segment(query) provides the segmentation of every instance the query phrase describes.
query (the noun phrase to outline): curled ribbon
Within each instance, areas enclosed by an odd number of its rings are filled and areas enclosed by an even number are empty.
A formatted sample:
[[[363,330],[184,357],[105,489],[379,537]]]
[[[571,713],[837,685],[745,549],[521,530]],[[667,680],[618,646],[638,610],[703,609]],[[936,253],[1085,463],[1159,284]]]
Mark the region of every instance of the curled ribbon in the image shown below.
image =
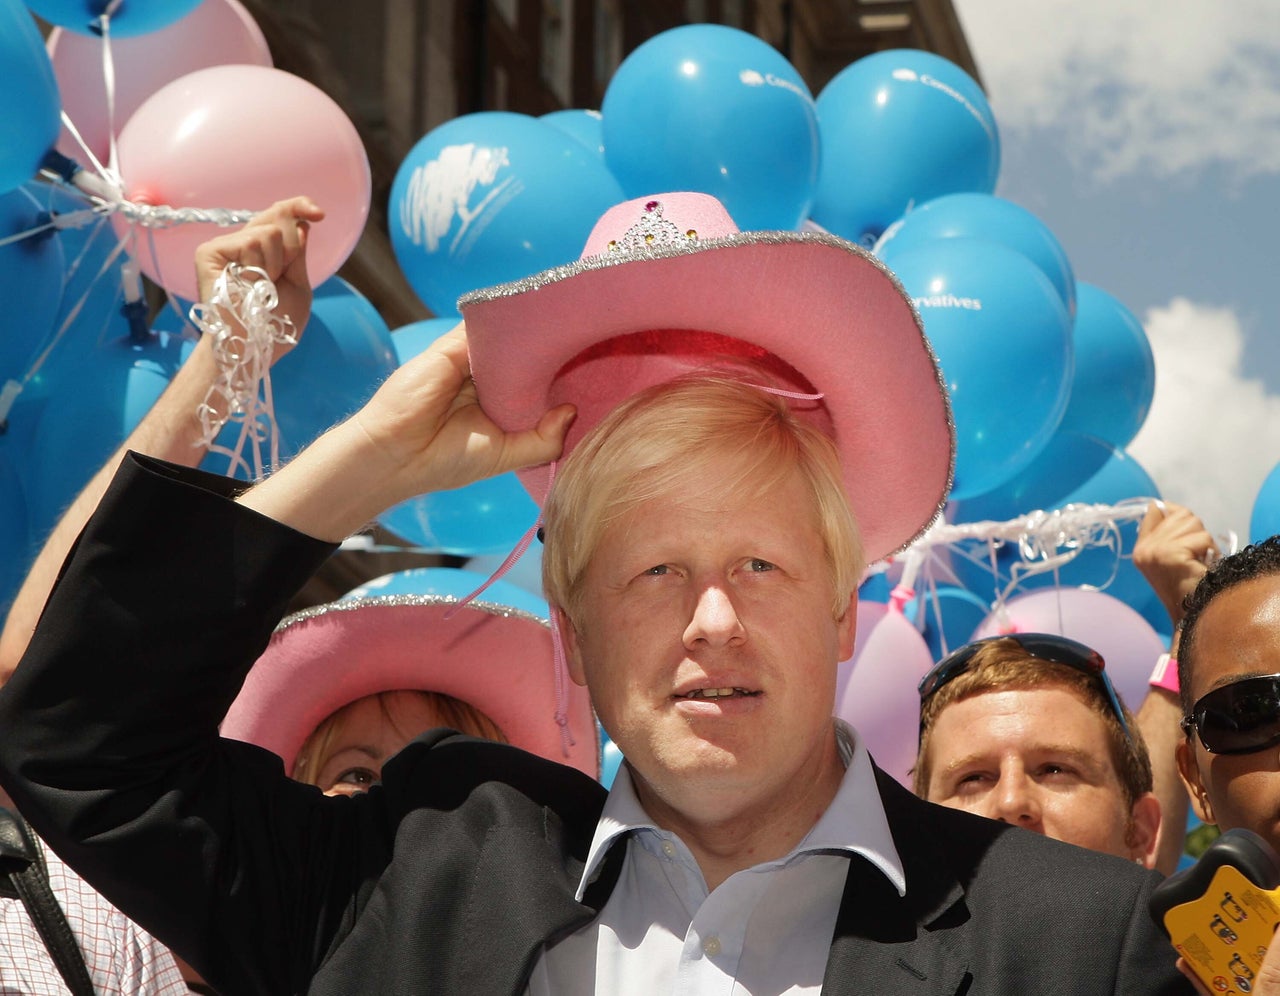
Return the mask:
[[[274,416],[269,371],[275,346],[296,344],[297,334],[291,318],[274,314],[279,298],[274,284],[263,269],[229,264],[215,283],[210,300],[192,306],[190,316],[193,323],[211,339],[219,374],[196,411],[202,430],[200,443],[230,459],[230,471],[243,470],[256,480],[279,461],[278,432]],[[239,422],[243,428],[233,449],[215,444],[216,437],[228,422]],[[260,447],[265,440],[270,444],[270,462],[264,462]],[[242,453],[247,443],[253,455],[252,468]]]

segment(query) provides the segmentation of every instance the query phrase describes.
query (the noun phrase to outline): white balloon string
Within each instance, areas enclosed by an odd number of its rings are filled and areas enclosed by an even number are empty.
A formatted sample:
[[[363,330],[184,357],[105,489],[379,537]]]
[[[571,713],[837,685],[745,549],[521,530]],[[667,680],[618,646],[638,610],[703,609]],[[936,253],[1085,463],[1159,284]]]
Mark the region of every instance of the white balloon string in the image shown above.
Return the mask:
[[[62,123],[96,171],[100,176],[107,177],[106,169],[97,157],[95,153],[84,139],[68,114],[63,110],[60,115]]]
[[[209,301],[191,306],[190,318],[203,334],[212,338],[214,356],[220,373],[196,411],[203,432],[199,444],[229,458],[231,474],[239,470],[258,478],[278,463],[278,433],[274,416],[269,370],[276,345],[295,344],[298,339],[291,318],[273,314],[279,300],[275,285],[260,268],[242,266],[230,263],[216,281]],[[215,440],[225,425],[234,420],[242,425],[234,448],[218,445]],[[263,461],[262,442],[269,441],[269,465]],[[243,452],[247,445],[252,455],[252,467]]]
[[[121,0],[111,0],[99,19],[102,41],[102,68],[104,88],[107,106],[107,128],[109,147],[107,166],[112,176],[118,176],[118,153],[116,137],[115,94],[116,86],[114,66],[110,36],[110,19],[120,4]]]

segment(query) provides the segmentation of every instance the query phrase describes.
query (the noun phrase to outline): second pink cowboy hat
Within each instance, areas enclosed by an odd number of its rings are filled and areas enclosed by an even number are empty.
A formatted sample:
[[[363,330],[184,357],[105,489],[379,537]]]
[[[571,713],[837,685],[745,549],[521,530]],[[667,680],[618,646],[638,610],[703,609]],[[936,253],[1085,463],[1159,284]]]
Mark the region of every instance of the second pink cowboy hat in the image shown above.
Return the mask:
[[[795,405],[833,438],[841,456],[844,480],[870,562],[894,554],[920,535],[942,509],[953,478],[954,432],[946,386],[913,304],[891,273],[870,253],[839,237],[817,233],[739,231],[721,204],[709,195],[685,192],[640,198],[615,206],[598,221],[578,262],[468,294],[458,301],[468,332],[472,371],[481,403],[491,418],[507,431],[529,428],[552,406],[571,401],[578,411],[565,445],[564,456],[615,406],[642,389],[694,372],[753,365],[773,387],[823,398]],[[519,472],[525,486],[540,504],[546,497],[550,469],[545,466]]]

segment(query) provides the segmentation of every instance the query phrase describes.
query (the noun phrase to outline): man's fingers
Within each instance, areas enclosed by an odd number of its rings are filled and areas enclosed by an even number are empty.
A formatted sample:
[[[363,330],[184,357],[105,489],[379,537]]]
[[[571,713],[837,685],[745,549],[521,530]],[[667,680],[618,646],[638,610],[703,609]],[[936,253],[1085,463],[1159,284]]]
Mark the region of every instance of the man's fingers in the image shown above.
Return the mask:
[[[564,404],[546,412],[535,429],[509,435],[503,461],[508,464],[507,470],[544,464],[558,458],[562,452],[566,435],[576,415],[574,405]]]

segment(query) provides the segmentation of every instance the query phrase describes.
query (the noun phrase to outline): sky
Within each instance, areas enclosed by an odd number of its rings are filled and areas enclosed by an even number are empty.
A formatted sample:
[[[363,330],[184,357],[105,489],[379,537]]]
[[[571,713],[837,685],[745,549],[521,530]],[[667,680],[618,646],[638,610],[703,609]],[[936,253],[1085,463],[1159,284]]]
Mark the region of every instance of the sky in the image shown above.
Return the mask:
[[[1190,506],[1216,535],[1232,530],[1247,542],[1251,510],[1265,477],[1280,463],[1280,222],[1280,1],[1257,0],[954,0],[1000,129],[1003,163],[996,193],[1034,212],[1059,237],[1079,279],[1112,293],[1143,322],[1157,363],[1155,395],[1147,421],[1127,450],[1154,479],[1164,498]]]

